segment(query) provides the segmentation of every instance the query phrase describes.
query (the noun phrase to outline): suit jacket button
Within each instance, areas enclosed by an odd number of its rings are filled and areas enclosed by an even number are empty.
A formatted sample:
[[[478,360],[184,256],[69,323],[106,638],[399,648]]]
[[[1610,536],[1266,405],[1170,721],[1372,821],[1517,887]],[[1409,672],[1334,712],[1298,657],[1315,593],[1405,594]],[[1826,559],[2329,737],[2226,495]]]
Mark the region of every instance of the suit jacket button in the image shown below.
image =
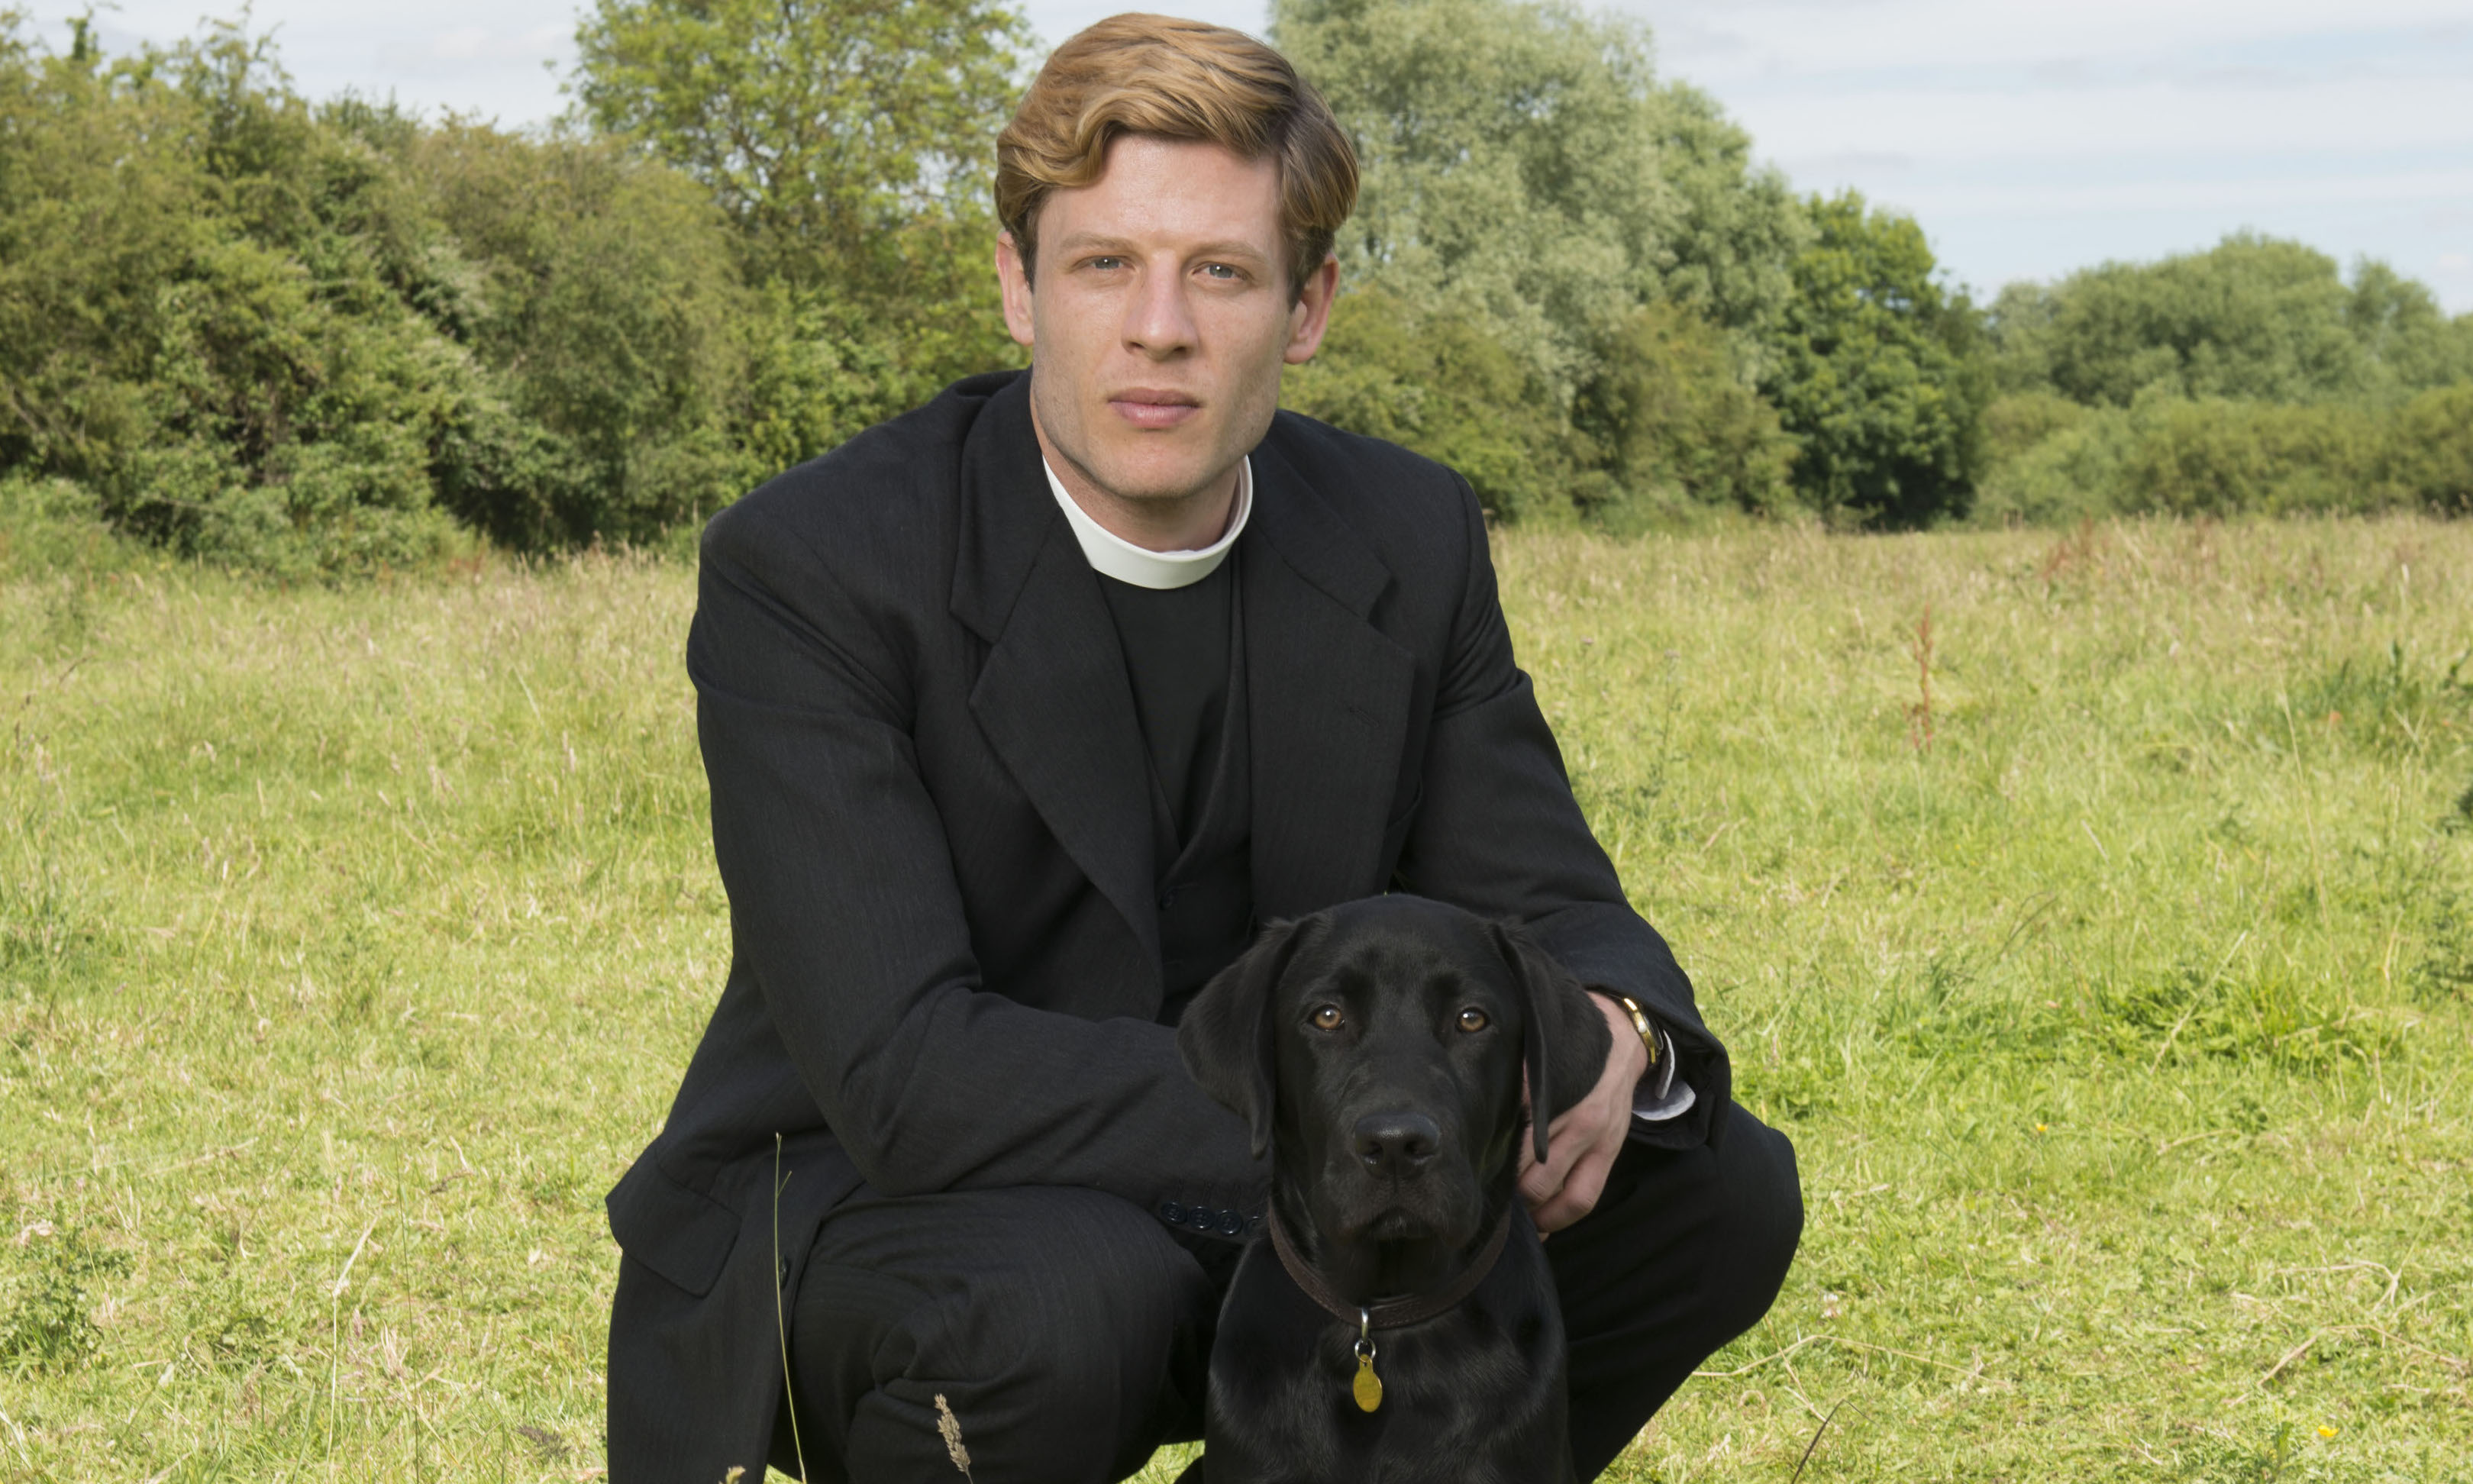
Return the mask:
[[[1159,1214],[1164,1221],[1172,1225],[1180,1225],[1185,1222],[1187,1215],[1186,1208],[1174,1201],[1162,1202],[1158,1209]]]
[[[1219,1213],[1217,1229],[1223,1235],[1236,1236],[1244,1232],[1245,1224],[1239,1213],[1234,1210],[1227,1210]]]

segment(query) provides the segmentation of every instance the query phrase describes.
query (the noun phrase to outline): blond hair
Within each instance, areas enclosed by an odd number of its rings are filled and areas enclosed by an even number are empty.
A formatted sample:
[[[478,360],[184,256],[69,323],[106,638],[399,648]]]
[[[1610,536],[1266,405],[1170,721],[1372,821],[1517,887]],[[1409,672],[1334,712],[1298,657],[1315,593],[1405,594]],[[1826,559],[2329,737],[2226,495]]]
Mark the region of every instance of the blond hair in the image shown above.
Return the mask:
[[[1249,160],[1274,159],[1280,168],[1281,229],[1293,291],[1299,292],[1325,258],[1355,203],[1358,180],[1356,154],[1322,98],[1277,51],[1238,31],[1183,18],[1128,12],[1097,22],[1063,43],[1051,54],[997,140],[995,190],[998,220],[1013,237],[1027,272],[1036,256],[1036,220],[1049,191],[1090,185],[1101,176],[1109,144],[1122,133],[1215,143]]]

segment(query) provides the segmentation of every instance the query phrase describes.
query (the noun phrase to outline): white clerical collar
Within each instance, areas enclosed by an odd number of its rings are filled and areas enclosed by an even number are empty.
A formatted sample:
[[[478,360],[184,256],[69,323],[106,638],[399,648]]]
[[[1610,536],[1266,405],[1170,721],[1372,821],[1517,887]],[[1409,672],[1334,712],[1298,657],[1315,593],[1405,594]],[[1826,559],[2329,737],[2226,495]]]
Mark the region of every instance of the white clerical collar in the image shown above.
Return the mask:
[[[1240,462],[1234,515],[1224,535],[1204,548],[1163,552],[1138,546],[1108,531],[1079,506],[1043,457],[1049,486],[1091,566],[1099,573],[1130,585],[1152,589],[1174,589],[1198,582],[1215,570],[1242,532],[1250,513],[1252,487],[1250,457]]]

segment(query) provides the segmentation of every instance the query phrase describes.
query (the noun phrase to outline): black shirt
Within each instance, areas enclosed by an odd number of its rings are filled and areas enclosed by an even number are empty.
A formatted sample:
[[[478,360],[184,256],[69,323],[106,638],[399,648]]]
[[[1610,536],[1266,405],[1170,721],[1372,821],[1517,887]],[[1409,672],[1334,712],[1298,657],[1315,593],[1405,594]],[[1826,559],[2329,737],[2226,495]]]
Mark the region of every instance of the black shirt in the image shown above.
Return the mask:
[[[1234,561],[1229,559],[1201,580],[1181,587],[1156,590],[1098,575],[1124,654],[1139,719],[1151,761],[1155,809],[1163,807],[1172,841],[1180,846],[1189,839],[1202,815],[1212,779],[1227,709],[1235,592]],[[1158,863],[1164,874],[1171,860],[1164,856]]]

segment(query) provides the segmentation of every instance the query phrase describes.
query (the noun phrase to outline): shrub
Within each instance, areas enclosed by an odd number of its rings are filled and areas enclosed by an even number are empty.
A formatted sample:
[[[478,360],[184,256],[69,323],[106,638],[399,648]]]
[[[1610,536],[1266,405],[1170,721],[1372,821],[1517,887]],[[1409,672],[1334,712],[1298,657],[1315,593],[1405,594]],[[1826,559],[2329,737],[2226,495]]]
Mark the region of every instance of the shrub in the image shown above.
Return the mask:
[[[1818,237],[1794,262],[1795,294],[1775,332],[1762,386],[1799,446],[1793,478],[1807,504],[1876,524],[1913,526],[1966,512],[1981,465],[1980,413],[1985,391],[1973,355],[1974,312],[1963,297],[1947,295],[1935,279],[1935,264],[1921,228],[1909,217],[1869,208],[1858,193],[1809,203]]]
[[[2029,398],[2004,398],[1987,418],[1997,443],[2015,439],[1988,473],[1976,513],[1986,521],[2047,522],[2147,512],[2191,515],[2355,513],[2415,506],[2441,512],[2473,511],[2473,384],[2428,392],[2391,412],[2345,404],[2299,405],[2149,395],[2128,409],[2078,409],[2074,417]],[[2028,441],[2037,425],[2050,430]]]
[[[2387,444],[2387,473],[2392,484],[2409,497],[2435,511],[2473,515],[2473,380],[2421,394],[2397,413]]]
[[[1671,303],[1656,303],[1639,309],[1597,357],[1601,371],[1580,390],[1573,424],[1592,444],[1609,479],[1592,513],[1610,525],[1623,526],[1662,508],[1717,507],[1755,514],[1772,514],[1792,506],[1795,494],[1789,480],[1796,444],[1783,430],[1777,411],[1737,376],[1729,346],[1717,326]]]
[[[1477,326],[1449,315],[1421,315],[1413,306],[1378,289],[1344,296],[1335,306],[1323,348],[1314,361],[1286,374],[1282,400],[1291,408],[1357,433],[1390,440],[1452,466],[1467,477],[1486,510],[1500,519],[1567,518],[1576,511],[1571,493],[1577,470],[1569,451],[1568,424],[1531,383],[1526,366]]]
[[[221,26],[195,42],[104,62],[83,42],[66,57],[41,55],[0,14],[0,473],[67,478],[94,492],[113,524],[188,555],[287,576],[329,575],[421,563],[468,544],[456,520],[521,548],[648,539],[731,498],[759,472],[740,449],[740,430],[759,422],[749,366],[778,334],[762,322],[780,307],[740,288],[729,230],[699,185],[613,143],[516,135],[460,122],[436,128],[349,97],[315,110],[291,91],[265,43]]]

